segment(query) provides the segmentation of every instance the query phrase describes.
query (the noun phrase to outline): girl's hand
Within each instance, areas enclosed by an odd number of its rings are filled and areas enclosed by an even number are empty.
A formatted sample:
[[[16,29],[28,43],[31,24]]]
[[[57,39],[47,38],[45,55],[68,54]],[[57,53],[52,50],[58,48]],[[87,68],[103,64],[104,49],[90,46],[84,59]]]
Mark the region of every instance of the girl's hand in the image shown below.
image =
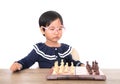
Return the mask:
[[[22,69],[22,65],[20,63],[14,62],[10,68],[11,71],[14,72],[18,70],[21,70]]]
[[[82,67],[85,67],[85,64],[81,64]]]

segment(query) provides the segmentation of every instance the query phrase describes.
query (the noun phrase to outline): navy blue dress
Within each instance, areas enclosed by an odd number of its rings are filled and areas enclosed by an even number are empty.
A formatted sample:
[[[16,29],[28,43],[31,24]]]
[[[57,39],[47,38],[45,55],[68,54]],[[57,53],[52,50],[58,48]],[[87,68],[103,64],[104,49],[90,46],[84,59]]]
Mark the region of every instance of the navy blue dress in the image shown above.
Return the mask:
[[[35,62],[38,62],[39,66],[39,68],[50,68],[54,66],[54,62],[57,61],[58,61],[59,66],[62,58],[64,62],[66,65],[66,61],[70,67],[71,65],[71,63],[72,61],[75,67],[76,65],[79,66],[82,64],[80,61],[76,61],[72,59],[71,50],[72,52],[72,47],[66,44],[63,43],[62,42],[60,47],[50,47],[48,46],[44,43],[36,43],[38,44],[34,45],[34,49],[25,57],[18,61],[17,62],[21,64],[22,64],[23,67],[21,68],[24,69],[31,67]]]

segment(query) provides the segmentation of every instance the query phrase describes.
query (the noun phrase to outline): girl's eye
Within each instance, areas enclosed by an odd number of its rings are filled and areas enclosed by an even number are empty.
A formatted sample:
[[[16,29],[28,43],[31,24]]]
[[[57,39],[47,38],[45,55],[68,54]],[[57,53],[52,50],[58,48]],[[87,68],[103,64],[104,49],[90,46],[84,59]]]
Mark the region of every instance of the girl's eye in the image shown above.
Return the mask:
[[[52,30],[56,30],[54,29],[49,29]]]
[[[54,30],[61,31],[65,28],[62,26],[57,27],[51,26],[47,27],[47,29],[49,29],[51,31],[56,31]]]
[[[48,28],[51,30],[54,30],[56,28],[52,26]]]
[[[62,28],[59,28],[59,30],[62,30]]]

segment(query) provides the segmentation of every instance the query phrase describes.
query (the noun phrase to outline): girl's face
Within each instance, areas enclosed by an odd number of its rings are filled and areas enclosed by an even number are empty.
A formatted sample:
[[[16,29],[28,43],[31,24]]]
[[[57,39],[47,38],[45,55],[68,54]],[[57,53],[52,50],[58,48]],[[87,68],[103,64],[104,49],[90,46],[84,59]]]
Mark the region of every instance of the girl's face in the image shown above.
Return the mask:
[[[59,19],[57,19],[52,22],[51,23],[47,28],[46,26],[44,33],[47,41],[56,42],[62,37],[63,30],[64,28]]]

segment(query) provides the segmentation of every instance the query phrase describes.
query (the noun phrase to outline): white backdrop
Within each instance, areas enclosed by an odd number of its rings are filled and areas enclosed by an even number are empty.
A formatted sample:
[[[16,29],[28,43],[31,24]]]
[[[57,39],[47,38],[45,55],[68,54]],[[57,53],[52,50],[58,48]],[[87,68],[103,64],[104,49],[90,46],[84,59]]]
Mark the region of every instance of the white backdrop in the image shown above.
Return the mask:
[[[0,68],[8,68],[9,70],[10,65],[15,61],[20,59],[27,55],[31,50],[32,49],[34,44],[40,42],[44,41],[44,38],[40,32],[38,22],[39,16],[44,12],[48,10],[53,10],[57,11],[63,16],[64,24],[66,28],[66,29],[60,42],[64,42],[69,44],[76,48],[80,55],[81,60],[84,64],[87,61],[92,61],[97,60],[101,68],[120,68],[120,60],[119,62],[120,51],[120,1],[118,0],[1,0],[0,3]],[[35,67],[37,66],[33,66],[31,67]]]

